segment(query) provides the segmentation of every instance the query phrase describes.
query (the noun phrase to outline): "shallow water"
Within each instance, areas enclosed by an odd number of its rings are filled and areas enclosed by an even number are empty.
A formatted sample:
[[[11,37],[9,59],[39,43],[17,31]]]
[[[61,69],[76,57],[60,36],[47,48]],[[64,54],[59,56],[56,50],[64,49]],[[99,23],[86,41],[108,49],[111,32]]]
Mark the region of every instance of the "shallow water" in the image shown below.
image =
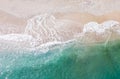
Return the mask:
[[[38,50],[39,51],[29,52],[24,50],[14,51],[5,51],[0,53],[0,79],[120,79],[120,43],[119,41],[115,41],[113,42],[109,42],[106,47],[103,45],[102,44],[98,45],[85,46],[81,45],[78,43],[67,44],[67,45],[61,47],[57,47],[52,49],[45,53],[43,53]]]

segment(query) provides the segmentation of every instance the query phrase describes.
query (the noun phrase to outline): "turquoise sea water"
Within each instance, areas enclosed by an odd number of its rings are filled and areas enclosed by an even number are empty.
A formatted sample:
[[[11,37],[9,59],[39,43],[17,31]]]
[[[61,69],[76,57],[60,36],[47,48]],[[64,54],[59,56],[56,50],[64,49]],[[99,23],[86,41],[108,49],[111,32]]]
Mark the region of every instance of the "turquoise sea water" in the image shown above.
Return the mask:
[[[39,50],[34,52],[22,51],[24,50],[8,51],[0,52],[0,79],[120,79],[120,43],[119,41],[115,41],[113,42],[109,42],[106,47],[103,44],[99,45],[85,46],[77,43],[71,44],[66,45],[61,47],[57,47],[50,50],[45,53],[40,52]]]

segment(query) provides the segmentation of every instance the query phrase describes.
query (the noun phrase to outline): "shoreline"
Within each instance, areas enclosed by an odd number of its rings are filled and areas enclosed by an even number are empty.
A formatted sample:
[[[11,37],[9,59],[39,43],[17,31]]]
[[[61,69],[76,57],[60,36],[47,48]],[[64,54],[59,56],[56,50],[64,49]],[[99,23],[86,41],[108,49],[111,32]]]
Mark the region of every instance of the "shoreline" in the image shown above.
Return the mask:
[[[58,41],[62,42],[70,40],[75,38],[80,39],[76,37],[74,37],[78,34],[82,33],[82,32],[84,28],[85,24],[92,22],[95,22],[99,24],[97,25],[101,25],[103,23],[108,21],[112,19],[113,20],[118,21],[120,23],[119,12],[114,12],[107,14],[105,14],[101,16],[96,16],[92,14],[86,13],[56,13],[52,15],[46,14],[48,15],[43,14],[35,16],[27,20],[23,18],[20,18],[4,12],[2,11],[0,11],[0,16],[1,16],[0,20],[0,24],[8,24],[9,25],[3,28],[2,25],[0,27],[0,31],[2,36],[9,34],[18,34],[22,35],[27,34],[31,36],[39,42],[40,44],[49,42],[53,41]],[[103,38],[102,35],[94,36],[96,34],[95,32],[90,34],[89,35],[91,40],[91,37],[94,40],[106,40],[106,38]],[[117,35],[111,37],[117,39]],[[3,33],[2,35],[2,30],[6,31],[6,33]],[[38,25],[39,23],[43,23],[43,25]],[[13,31],[13,29],[14,29],[14,32],[7,32],[9,31]],[[30,21],[28,24],[27,21]],[[89,41],[86,41],[87,42],[89,43]],[[37,21],[38,23],[38,24],[36,23]],[[63,25],[60,25],[62,24],[63,22]],[[31,23],[32,25],[32,26],[30,25]],[[44,23],[47,22],[46,24]],[[119,28],[120,30],[120,25]],[[89,40],[89,38],[87,39],[88,40]],[[41,17],[41,21],[40,19]],[[61,24],[59,24],[60,22]],[[14,28],[12,29],[10,28]],[[52,36],[52,40],[51,38]],[[26,30],[28,31],[25,31]]]

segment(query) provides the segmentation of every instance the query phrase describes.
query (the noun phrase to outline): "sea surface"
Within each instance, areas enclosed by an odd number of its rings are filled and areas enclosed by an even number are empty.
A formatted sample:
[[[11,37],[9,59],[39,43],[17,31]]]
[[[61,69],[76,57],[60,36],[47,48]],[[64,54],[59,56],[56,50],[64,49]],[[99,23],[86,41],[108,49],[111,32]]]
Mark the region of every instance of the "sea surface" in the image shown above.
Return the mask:
[[[64,45],[60,45],[52,47],[53,48],[43,53],[42,51],[40,52],[39,50],[31,52],[29,51],[23,50],[19,50],[7,51],[7,50],[0,52],[0,79],[120,79],[120,40],[115,40],[117,41],[109,41],[107,45],[101,44],[88,45],[84,45],[78,42],[68,43]]]

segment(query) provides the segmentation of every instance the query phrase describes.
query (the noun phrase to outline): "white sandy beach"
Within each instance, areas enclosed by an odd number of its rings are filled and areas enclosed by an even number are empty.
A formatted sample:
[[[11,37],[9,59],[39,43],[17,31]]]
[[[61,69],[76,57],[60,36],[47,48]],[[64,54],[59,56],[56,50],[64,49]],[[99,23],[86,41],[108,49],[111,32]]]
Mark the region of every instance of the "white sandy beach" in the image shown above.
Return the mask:
[[[112,11],[116,10],[120,10],[119,8],[120,2],[120,0],[0,0],[0,9],[12,14],[16,16],[23,17],[30,17],[30,16],[42,13],[46,13],[47,11],[47,13],[58,12],[86,12],[98,15],[101,14],[102,14]]]
[[[120,12],[119,7],[120,1],[118,0],[98,0],[100,1],[94,0],[95,1],[89,0],[74,0],[76,1],[64,0],[65,1],[57,0],[58,1],[53,0],[49,1],[45,0],[46,1],[38,0],[24,0],[26,1],[20,0],[22,1],[14,0],[1,0],[0,7],[0,35],[13,34],[26,34],[30,35],[34,38],[41,44],[41,43],[45,43],[53,41],[65,41],[69,40],[73,38],[78,34],[79,34],[83,31],[84,25],[90,22],[96,22],[99,24],[101,24],[107,21],[112,21],[110,20],[116,21],[120,23]],[[94,33],[89,36],[96,40],[102,40],[101,35],[99,35],[96,37]],[[15,35],[10,35],[13,36]],[[114,5],[113,3],[114,1]]]

